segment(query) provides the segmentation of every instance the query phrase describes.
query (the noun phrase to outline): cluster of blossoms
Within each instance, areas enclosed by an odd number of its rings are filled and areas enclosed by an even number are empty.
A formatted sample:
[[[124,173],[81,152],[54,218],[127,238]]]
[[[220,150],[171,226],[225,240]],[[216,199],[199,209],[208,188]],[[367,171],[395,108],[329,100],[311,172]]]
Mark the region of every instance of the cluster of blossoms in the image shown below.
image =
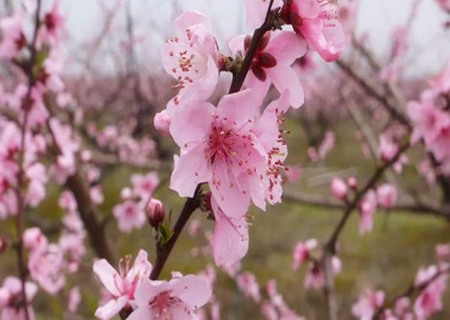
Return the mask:
[[[410,102],[408,106],[408,114],[412,121],[414,128],[412,136],[412,142],[415,143],[422,140],[428,152],[432,154],[434,158],[440,166],[440,173],[450,177],[450,149],[448,148],[450,139],[450,67],[447,67],[440,76],[430,83],[430,88],[421,93],[420,102],[414,101]]]
[[[386,182],[375,189],[369,189],[359,203],[360,218],[360,226],[359,228],[360,234],[365,234],[373,230],[374,215],[378,207],[379,208],[389,210],[396,204],[398,196],[396,187]],[[349,177],[346,181],[336,176],[331,182],[331,191],[334,197],[344,202],[348,201],[349,194],[349,190],[353,191],[357,191],[357,181],[355,177]]]
[[[198,185],[207,183],[212,194],[210,202],[215,222],[213,240],[213,255],[217,265],[230,265],[236,263],[246,254],[248,247],[248,233],[247,212],[251,202],[264,211],[267,203],[273,204],[281,201],[282,189],[282,176],[287,150],[280,127],[283,122],[283,115],[290,106],[297,108],[303,104],[304,98],[298,77],[292,68],[292,64],[306,53],[307,47],[318,52],[325,60],[332,61],[340,55],[345,38],[337,17],[336,7],[326,1],[275,1],[269,11],[269,1],[246,1],[248,28],[256,28],[264,25],[266,29],[258,42],[250,36],[237,36],[229,41],[231,56],[220,53],[208,19],[198,12],[185,12],[176,21],[177,37],[169,39],[162,50],[163,64],[166,71],[177,80],[179,92],[155,118],[155,126],[163,135],[170,135],[181,149],[179,156],[175,158],[175,167],[171,177],[170,187],[184,197],[193,197]],[[248,74],[244,74],[242,91],[236,91],[232,84],[231,93],[222,97],[216,106],[207,101],[211,96],[218,82],[220,71],[233,71],[236,78],[248,54],[252,54]],[[263,101],[272,84],[281,95],[261,111]],[[294,26],[294,31],[281,29],[285,23]]]
[[[321,259],[315,256],[313,252],[318,247],[318,241],[315,239],[310,239],[304,242],[298,242],[295,246],[293,252],[293,270],[298,270],[303,263],[308,263],[307,271],[304,282],[305,289],[319,290],[325,286],[325,271]],[[338,256],[334,255],[331,259],[331,267],[332,275],[334,276],[338,274],[342,271],[342,263]]]
[[[148,279],[152,270],[152,266],[145,251],[140,250],[132,266],[131,259],[127,257],[121,261],[118,273],[104,258],[94,263],[93,269],[105,287],[108,292],[104,296],[105,303],[97,309],[95,314],[98,318],[106,320],[112,318],[120,312],[126,312],[127,319],[196,319],[194,311],[206,304],[211,297],[211,290],[205,277],[192,275],[184,276],[177,272],[172,273],[172,279],[168,281],[153,281]]]
[[[450,269],[450,244],[439,244],[436,249],[438,264],[420,268],[416,276],[413,287],[404,295],[398,296],[390,303],[387,302],[385,292],[381,290],[377,291],[367,290],[352,307],[352,314],[359,319],[372,319],[376,316],[379,318],[388,320],[407,319],[414,319],[423,320],[428,319],[443,309],[442,299],[448,283],[448,273]],[[414,302],[411,298],[415,298]]]
[[[159,183],[159,177],[154,173],[149,173],[145,175],[135,174],[131,176],[132,188],[126,187],[122,189],[121,193],[122,203],[115,206],[112,213],[118,222],[118,227],[121,232],[129,233],[134,229],[139,229],[143,227],[147,221],[146,214],[146,209],[147,205]]]
[[[111,154],[116,155],[121,162],[139,165],[143,165],[147,164],[149,158],[151,158],[155,153],[155,148],[156,148],[154,140],[147,137],[144,137],[138,140],[133,137],[133,127],[128,125],[119,126],[107,125],[101,130],[98,129],[95,123],[89,123],[86,129],[86,133],[97,145],[100,150],[107,154]]]
[[[25,247],[29,250],[28,267],[31,277],[43,290],[52,295],[54,295],[62,290],[66,282],[66,274],[74,273],[78,271],[80,266],[81,260],[84,255],[86,250],[83,243],[85,236],[85,232],[81,222],[76,214],[72,213],[63,220],[64,230],[57,244],[50,243],[46,237],[39,228],[35,227],[26,230],[23,235],[23,242]]]

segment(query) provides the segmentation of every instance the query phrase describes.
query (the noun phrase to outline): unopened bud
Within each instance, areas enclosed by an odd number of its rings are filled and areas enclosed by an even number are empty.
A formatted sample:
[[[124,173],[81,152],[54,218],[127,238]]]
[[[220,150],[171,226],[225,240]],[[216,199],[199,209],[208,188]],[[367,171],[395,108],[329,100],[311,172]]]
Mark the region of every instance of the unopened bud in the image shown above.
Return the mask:
[[[357,187],[357,179],[354,177],[352,176],[347,178],[347,184],[350,188],[355,190]]]
[[[170,132],[169,128],[170,128],[171,119],[166,110],[163,110],[155,115],[154,118],[154,126],[155,128],[161,135],[166,136],[170,136]]]
[[[159,226],[163,221],[165,217],[165,209],[161,201],[153,198],[149,201],[147,208],[148,218],[148,220],[150,224],[153,228],[158,228]]]
[[[336,177],[332,179],[331,185],[331,189],[333,196],[340,199],[344,199],[346,198],[348,189],[346,183],[340,178]]]

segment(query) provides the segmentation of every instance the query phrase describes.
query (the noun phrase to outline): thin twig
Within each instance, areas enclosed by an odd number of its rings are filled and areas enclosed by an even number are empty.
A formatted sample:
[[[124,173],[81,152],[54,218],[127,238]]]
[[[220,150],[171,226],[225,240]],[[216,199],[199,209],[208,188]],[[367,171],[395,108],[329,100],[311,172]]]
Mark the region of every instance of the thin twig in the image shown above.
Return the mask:
[[[25,175],[24,166],[26,143],[26,137],[29,113],[31,106],[31,92],[36,80],[33,71],[33,67],[36,61],[36,45],[38,30],[40,26],[40,16],[41,0],[38,0],[35,14],[34,29],[31,45],[31,54],[27,70],[28,84],[28,90],[22,104],[23,114],[23,123],[21,127],[20,147],[19,158],[19,169],[17,179],[17,186],[16,193],[18,204],[18,210],[16,218],[17,246],[17,259],[21,284],[21,291],[23,302],[23,307],[26,320],[30,319],[28,308],[28,304],[26,292],[26,280],[28,271],[25,262],[22,237],[24,225],[25,212],[26,208],[24,191],[25,183]]]

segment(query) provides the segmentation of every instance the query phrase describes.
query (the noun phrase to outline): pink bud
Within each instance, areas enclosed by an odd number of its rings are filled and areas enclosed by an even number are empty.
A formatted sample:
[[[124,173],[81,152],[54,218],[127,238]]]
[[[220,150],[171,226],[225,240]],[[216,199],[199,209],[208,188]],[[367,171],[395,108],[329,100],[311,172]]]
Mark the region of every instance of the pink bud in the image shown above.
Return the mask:
[[[347,185],[352,189],[356,189],[357,187],[357,181],[356,177],[352,176],[347,178]]]
[[[171,120],[166,110],[162,110],[162,111],[156,114],[154,118],[154,126],[155,128],[161,135],[166,136],[170,136],[170,131],[169,131]]]
[[[156,199],[152,198],[149,202],[147,208],[148,218],[150,225],[154,228],[158,228],[162,221],[164,220],[165,216],[165,210],[163,205],[162,202]]]
[[[394,205],[397,200],[397,191],[395,187],[393,185],[389,184],[383,184],[382,186],[378,187],[377,192],[377,199],[378,203],[382,208],[386,209],[390,209]]]
[[[334,197],[341,199],[345,199],[347,195],[348,190],[347,186],[344,181],[340,178],[338,177],[334,177],[331,183],[331,190]]]
[[[125,201],[126,200],[131,199],[133,194],[131,189],[128,187],[126,187],[121,190],[121,199]]]

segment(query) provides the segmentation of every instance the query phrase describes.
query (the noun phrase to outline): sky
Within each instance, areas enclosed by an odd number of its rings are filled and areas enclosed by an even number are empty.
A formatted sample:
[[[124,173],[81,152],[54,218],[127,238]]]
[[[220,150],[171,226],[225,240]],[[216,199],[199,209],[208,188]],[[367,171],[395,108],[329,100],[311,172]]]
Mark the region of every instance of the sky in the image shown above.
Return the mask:
[[[128,2],[137,26],[136,33],[143,38],[151,39],[153,48],[160,47],[167,36],[174,33],[172,23],[176,16],[175,12],[181,12],[185,10],[198,10],[210,17],[215,28],[215,33],[222,44],[233,35],[244,32],[244,24],[245,14],[243,6],[243,0],[181,0],[175,1],[157,0],[62,0],[64,11],[68,13],[67,27],[74,41],[81,41],[100,27],[102,23],[99,1],[112,5],[117,1]],[[409,40],[411,49],[406,63],[411,73],[436,72],[441,69],[450,58],[450,31],[445,32],[442,27],[443,21],[450,20],[450,16],[446,17],[433,0],[422,0]],[[377,54],[386,53],[390,46],[390,41],[393,30],[407,19],[413,0],[360,0],[356,35],[367,37],[371,47]],[[124,5],[117,11],[117,20],[125,17]],[[145,52],[146,56],[150,55],[152,59],[158,59],[158,49],[153,52]]]

